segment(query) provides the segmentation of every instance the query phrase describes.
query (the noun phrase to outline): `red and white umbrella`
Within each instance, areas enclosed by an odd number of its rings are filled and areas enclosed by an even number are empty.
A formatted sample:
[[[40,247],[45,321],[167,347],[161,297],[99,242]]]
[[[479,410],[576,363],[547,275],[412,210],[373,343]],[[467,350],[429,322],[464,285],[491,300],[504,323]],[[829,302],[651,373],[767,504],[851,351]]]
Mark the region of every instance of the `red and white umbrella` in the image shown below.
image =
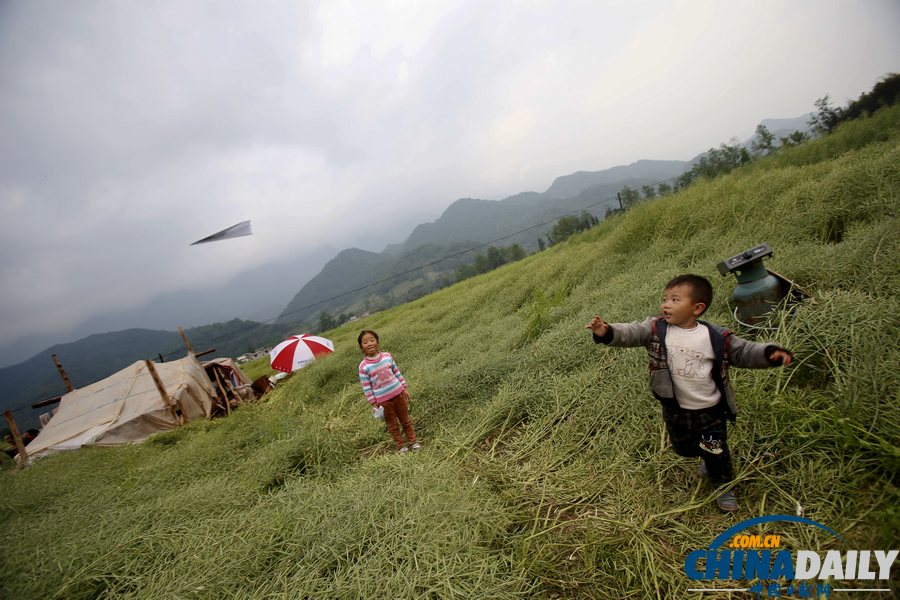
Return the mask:
[[[322,337],[306,334],[292,336],[274,347],[270,352],[270,364],[273,369],[287,373],[291,373],[304,367],[321,355],[332,353],[335,349],[332,341]]]

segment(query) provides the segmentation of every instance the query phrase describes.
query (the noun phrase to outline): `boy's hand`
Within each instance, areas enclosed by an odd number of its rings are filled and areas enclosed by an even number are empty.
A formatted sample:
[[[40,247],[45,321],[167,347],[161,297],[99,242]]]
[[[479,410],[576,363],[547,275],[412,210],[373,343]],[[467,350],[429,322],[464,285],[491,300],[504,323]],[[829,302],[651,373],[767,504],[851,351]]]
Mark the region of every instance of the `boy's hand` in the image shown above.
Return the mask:
[[[609,326],[600,316],[595,315],[591,320],[586,326],[586,328],[591,330],[593,333],[599,337],[603,337],[608,332]]]
[[[792,355],[788,352],[783,350],[774,350],[769,357],[769,361],[778,363],[779,361],[782,366],[786,366],[790,364],[793,359]]]

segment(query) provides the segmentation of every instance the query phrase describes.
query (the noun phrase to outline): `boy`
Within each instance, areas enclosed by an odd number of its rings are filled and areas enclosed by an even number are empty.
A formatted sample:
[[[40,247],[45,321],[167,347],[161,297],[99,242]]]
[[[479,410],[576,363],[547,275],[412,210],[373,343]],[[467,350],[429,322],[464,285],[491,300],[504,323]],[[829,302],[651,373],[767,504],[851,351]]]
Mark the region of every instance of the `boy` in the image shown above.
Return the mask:
[[[649,354],[650,383],[653,394],[662,404],[663,417],[674,451],[683,457],[701,457],[700,472],[708,477],[713,486],[728,484],[733,478],[732,463],[726,435],[726,417],[734,422],[737,410],[733,393],[728,380],[728,369],[731,365],[742,368],[763,368],[790,364],[793,358],[790,352],[775,345],[744,341],[727,330],[699,319],[712,302],[712,285],[702,276],[688,274],[675,277],[665,287],[660,316],[648,318],[641,322],[608,324],[598,315],[585,326],[592,331],[595,343],[626,347],[646,346]],[[736,512],[738,508],[735,494],[729,489],[717,498],[718,507],[725,512]]]

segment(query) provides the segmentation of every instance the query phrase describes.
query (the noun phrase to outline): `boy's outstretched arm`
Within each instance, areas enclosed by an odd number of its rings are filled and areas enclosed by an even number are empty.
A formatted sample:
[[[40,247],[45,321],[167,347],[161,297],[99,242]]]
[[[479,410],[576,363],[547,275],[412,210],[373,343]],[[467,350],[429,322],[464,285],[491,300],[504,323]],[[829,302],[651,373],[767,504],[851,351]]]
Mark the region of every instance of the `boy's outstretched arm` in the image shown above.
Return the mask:
[[[591,330],[594,335],[601,338],[605,336],[609,328],[608,324],[599,315],[595,315],[588,324],[584,327]]]
[[[785,350],[780,349],[776,349],[768,354],[768,360],[773,364],[784,366],[791,364],[793,357],[791,353]]]
[[[586,324],[585,328],[591,330],[594,343],[597,344],[609,344],[613,339],[613,331],[609,324],[604,321],[602,317],[596,315]]]
[[[733,335],[731,335],[731,347],[729,360],[732,365],[739,368],[768,368],[789,365],[793,360],[793,356],[790,351],[777,345],[769,343],[751,342]]]
[[[593,333],[593,341],[598,344],[603,343],[611,346],[630,347],[643,346],[647,344],[650,338],[654,318],[650,317],[640,322],[608,324],[602,317],[596,315],[584,326]]]

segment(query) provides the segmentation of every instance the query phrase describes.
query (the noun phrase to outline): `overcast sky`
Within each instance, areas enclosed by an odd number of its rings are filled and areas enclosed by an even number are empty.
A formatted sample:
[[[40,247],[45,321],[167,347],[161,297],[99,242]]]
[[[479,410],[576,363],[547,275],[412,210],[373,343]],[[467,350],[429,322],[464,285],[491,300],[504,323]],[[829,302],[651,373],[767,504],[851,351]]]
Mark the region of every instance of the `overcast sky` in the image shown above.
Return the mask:
[[[433,220],[458,197],[497,199],[525,190],[544,191],[557,176],[580,170],[595,171],[641,159],[687,159],[734,136],[748,138],[760,119],[804,115],[826,92],[841,106],[900,66],[900,1],[672,1],[260,1],[0,1],[0,346],[24,335],[63,333],[94,313],[141,304],[157,293],[212,284],[214,265],[229,264],[232,273],[325,244],[380,251],[388,240],[402,241],[415,223]],[[247,218],[253,222],[255,236],[193,247],[189,243]]]

